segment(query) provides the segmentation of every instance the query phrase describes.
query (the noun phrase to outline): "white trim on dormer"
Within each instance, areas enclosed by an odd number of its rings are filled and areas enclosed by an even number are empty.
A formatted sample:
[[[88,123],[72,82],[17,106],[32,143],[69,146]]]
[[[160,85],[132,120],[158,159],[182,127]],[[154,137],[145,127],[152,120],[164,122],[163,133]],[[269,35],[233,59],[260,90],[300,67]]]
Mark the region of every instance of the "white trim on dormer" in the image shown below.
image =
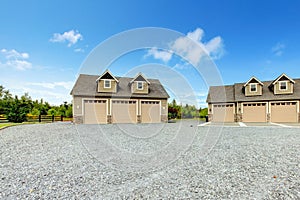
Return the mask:
[[[294,83],[296,82],[285,74],[284,73],[280,75],[277,79],[273,81],[272,85],[275,85],[284,75],[289,81],[290,79],[290,82]]]
[[[104,70],[106,71],[100,76],[99,77],[96,81],[97,82],[107,73],[109,73],[109,76],[110,74],[117,83],[119,82],[118,78],[117,80],[114,75],[107,69],[108,70]]]
[[[131,85],[139,76],[143,76],[142,77],[150,86],[150,83],[147,79],[142,73],[138,73],[130,82]]]
[[[254,76],[252,76],[244,85],[245,88],[250,82],[250,81],[254,80],[253,79],[257,81],[257,83],[261,84],[262,86],[265,85]]]

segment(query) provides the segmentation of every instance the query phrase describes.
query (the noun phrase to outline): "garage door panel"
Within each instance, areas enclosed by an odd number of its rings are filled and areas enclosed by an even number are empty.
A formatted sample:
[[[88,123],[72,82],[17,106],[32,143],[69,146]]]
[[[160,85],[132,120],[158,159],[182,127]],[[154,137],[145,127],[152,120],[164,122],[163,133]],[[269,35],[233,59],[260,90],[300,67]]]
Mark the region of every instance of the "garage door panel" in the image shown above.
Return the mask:
[[[112,122],[115,123],[136,123],[137,121],[136,101],[122,100],[116,100],[112,101]]]
[[[159,101],[142,101],[141,104],[141,119],[142,123],[159,123],[161,122],[160,115],[160,105]]]
[[[297,112],[297,107],[295,102],[279,102],[277,103],[271,103],[271,121],[274,122],[296,122],[298,121]]]
[[[243,104],[243,122],[265,122],[267,121],[266,108],[266,103],[249,103],[247,104]]]
[[[234,108],[233,104],[221,104],[219,105],[214,105],[213,108],[213,117],[212,121],[217,122],[234,122]]]
[[[85,100],[84,103],[84,123],[87,124],[102,124],[107,123],[107,105],[105,100]]]

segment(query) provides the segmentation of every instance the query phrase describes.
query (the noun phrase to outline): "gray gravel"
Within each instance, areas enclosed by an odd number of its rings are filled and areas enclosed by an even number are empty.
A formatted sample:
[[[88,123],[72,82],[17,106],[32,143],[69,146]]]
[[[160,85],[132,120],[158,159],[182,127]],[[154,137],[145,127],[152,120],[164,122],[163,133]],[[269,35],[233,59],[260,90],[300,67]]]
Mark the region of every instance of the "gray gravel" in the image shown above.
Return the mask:
[[[186,121],[182,123],[143,125],[75,125],[63,123],[18,126],[0,130],[0,199],[144,199],[234,199],[300,199],[300,128],[264,127],[197,127],[195,121]]]

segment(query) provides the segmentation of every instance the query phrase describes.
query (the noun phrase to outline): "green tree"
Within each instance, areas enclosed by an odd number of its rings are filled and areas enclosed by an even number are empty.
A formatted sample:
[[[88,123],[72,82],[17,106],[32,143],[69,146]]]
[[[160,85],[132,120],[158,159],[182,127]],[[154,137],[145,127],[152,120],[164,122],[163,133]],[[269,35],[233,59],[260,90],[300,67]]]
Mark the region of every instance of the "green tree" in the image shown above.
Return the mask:
[[[33,115],[40,115],[40,111],[36,108],[35,107],[31,110],[30,114]]]
[[[19,100],[18,96],[15,96],[15,98],[10,100],[8,103],[8,108],[6,109],[6,113],[7,119],[11,122],[20,123],[26,121],[26,115],[29,113],[30,109],[29,103],[27,97],[29,97],[25,94]]]
[[[73,114],[72,105],[69,105],[68,108],[65,113],[66,113],[66,117],[70,117],[69,118],[73,116]]]
[[[66,114],[66,110],[67,110],[62,104],[58,109],[58,110],[57,114],[61,116],[64,116],[65,118]]]
[[[48,110],[47,114],[50,115],[57,115],[57,111],[53,108],[52,108]]]
[[[8,107],[9,102],[13,99],[12,95],[10,94],[9,90],[5,90],[5,89],[1,84],[0,86],[0,114],[5,114]]]
[[[208,108],[203,108],[205,109],[200,109],[200,118],[205,118],[206,116],[207,114],[208,116]]]

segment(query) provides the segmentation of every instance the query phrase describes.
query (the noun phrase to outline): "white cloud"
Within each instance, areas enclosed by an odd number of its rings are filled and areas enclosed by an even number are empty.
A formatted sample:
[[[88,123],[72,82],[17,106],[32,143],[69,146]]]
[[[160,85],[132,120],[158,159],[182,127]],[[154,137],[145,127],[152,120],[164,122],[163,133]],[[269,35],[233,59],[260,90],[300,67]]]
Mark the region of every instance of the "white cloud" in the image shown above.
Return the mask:
[[[219,35],[213,38],[207,42],[203,42],[204,31],[200,27],[191,32],[188,32],[186,36],[180,37],[173,42],[170,46],[170,51],[171,51],[186,59],[194,65],[198,64],[203,56],[209,56],[213,59],[220,59],[224,54],[224,49],[223,40]],[[163,60],[161,61],[167,62],[171,59],[173,54],[165,51],[160,51],[155,48],[151,48],[147,53],[146,57],[151,55],[156,59]]]
[[[188,33],[187,36],[188,37],[193,40],[197,42],[202,40],[203,36],[204,36],[204,32],[203,29],[197,28],[195,31],[191,32]]]
[[[148,52],[145,57],[152,56],[156,59],[159,59],[166,63],[171,59],[172,55],[173,54],[167,51],[159,50],[156,48],[150,48],[152,49],[148,50]]]
[[[74,83],[70,81],[66,82],[52,82],[54,83],[46,82],[31,83],[27,83],[27,85],[39,86],[50,89],[54,89],[55,87],[60,86],[68,90],[71,90],[73,86]]]
[[[0,67],[3,68],[11,68],[22,71],[33,68],[32,67],[32,63],[31,63],[25,59],[27,59],[29,58],[29,54],[27,53],[21,53],[15,50],[16,49],[9,50],[5,49],[1,49],[0,53],[4,56],[4,60],[2,63],[0,59]]]
[[[283,53],[284,48],[285,50],[285,45],[281,43],[277,43],[276,45],[272,47],[271,52],[276,56],[281,56]]]
[[[83,53],[85,50],[81,48],[77,48],[73,50],[75,51],[73,52],[78,52]]]
[[[200,61],[202,57],[207,55],[211,57],[213,59],[218,59],[222,57],[224,52],[224,47],[222,38],[219,36],[213,38],[206,43],[205,44],[202,40],[204,35],[204,31],[202,29],[198,28],[194,31],[188,33],[187,36],[178,38],[171,46],[171,49],[175,52],[184,57],[188,60],[194,65],[197,65]]]
[[[23,91],[19,95],[26,93],[24,92],[28,92],[32,99],[39,99],[43,98],[45,102],[46,101],[53,105],[59,105],[63,103],[64,101],[71,102],[71,97],[68,92],[51,91],[42,89],[35,89],[28,87],[21,87],[19,90]]]
[[[223,42],[221,37],[219,36],[216,37],[212,39],[208,42],[205,45],[205,47],[209,54],[212,58],[213,59],[217,59],[221,58],[224,54]]]
[[[44,83],[42,82],[30,82],[27,80],[31,80],[35,78],[35,76],[30,74],[29,75],[25,77],[20,74],[22,73],[19,73],[15,76],[18,78],[2,77],[1,78],[1,83],[5,88],[10,90],[11,94],[21,96],[26,92],[28,92],[30,97],[31,96],[33,100],[40,99],[42,98],[45,102],[46,101],[52,105],[59,105],[63,103],[64,101],[71,102],[72,98],[70,94],[70,92],[72,88],[74,82],[73,81],[69,81],[63,82],[65,81],[49,82]]]
[[[2,48],[1,53],[8,59],[14,58],[17,59],[27,59],[29,58],[29,54],[27,53],[20,53],[18,52],[14,49],[11,50],[3,49]]]
[[[49,40],[52,42],[68,42],[68,47],[72,46],[73,45],[78,42],[78,41],[83,39],[83,36],[76,30],[77,31],[71,30],[67,32],[65,32],[62,34],[58,33],[54,33],[52,38]]]
[[[32,64],[30,62],[23,60],[10,60],[8,61],[7,61],[5,65],[8,67],[14,68],[18,70],[23,71],[29,69],[33,68],[32,67]]]

